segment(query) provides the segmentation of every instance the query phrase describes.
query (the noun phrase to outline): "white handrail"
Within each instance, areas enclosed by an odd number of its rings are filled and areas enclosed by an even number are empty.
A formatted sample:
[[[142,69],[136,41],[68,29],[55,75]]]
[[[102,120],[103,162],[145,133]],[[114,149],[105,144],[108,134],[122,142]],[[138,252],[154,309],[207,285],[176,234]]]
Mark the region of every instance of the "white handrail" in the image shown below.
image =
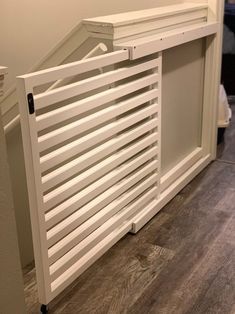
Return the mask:
[[[107,46],[105,44],[101,43],[100,43],[92,49],[89,53],[82,58],[82,60],[83,60],[96,56],[106,53],[108,50]],[[4,126],[4,131],[6,135],[8,133],[17,126],[20,122],[20,116],[19,114],[14,118],[9,122],[9,123]],[[56,82],[49,87],[46,91],[47,92],[51,90],[59,87],[63,85],[68,84],[70,83],[72,79],[71,78],[67,78],[65,79],[56,81]],[[103,71],[100,67],[99,71],[102,73]]]

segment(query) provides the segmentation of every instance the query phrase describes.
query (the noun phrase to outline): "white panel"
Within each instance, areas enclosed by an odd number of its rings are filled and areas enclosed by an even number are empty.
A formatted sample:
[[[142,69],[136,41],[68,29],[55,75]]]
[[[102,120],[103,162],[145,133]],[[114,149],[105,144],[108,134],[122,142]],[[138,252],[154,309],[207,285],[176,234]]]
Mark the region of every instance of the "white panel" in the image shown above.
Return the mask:
[[[205,69],[204,64],[205,63],[204,54],[205,44],[203,40],[198,40],[167,50],[163,54],[163,79],[162,96],[164,99],[164,105],[162,108],[162,137],[164,140],[162,143],[162,176],[170,170],[178,166],[179,163],[196,149],[201,146],[201,132],[202,118],[203,96],[203,78]],[[172,86],[170,94],[168,91],[168,85]],[[178,56],[176,61],[175,55]],[[171,127],[169,128],[169,123]]]
[[[31,210],[35,216],[32,220],[32,228],[40,233],[35,236],[37,243],[35,250],[41,254],[36,255],[39,271],[38,276],[43,279],[39,286],[40,302],[47,303],[71,281],[66,272],[72,270],[74,280],[97,256],[131,229],[131,217],[146,204],[159,195],[159,131],[161,90],[159,90],[161,75],[161,58],[154,57],[134,62],[118,63],[127,59],[127,50],[88,60],[27,75],[19,79],[27,87],[21,89],[22,99],[20,104],[24,111],[24,119],[29,122],[29,127],[23,135],[25,146],[25,158],[32,154],[33,162],[30,169],[26,163],[27,172],[30,178],[28,183],[36,197],[30,204]],[[110,70],[102,74],[90,74],[89,78],[82,79],[78,82],[66,85],[34,96],[33,92],[37,86],[55,80],[60,80],[68,76],[77,74],[102,66],[111,65]],[[97,90],[97,88],[111,83],[115,83],[107,90]],[[31,114],[26,111],[28,98],[31,97]],[[96,89],[96,95],[86,96],[84,92]],[[65,100],[65,105],[55,106],[49,105]],[[71,97],[79,95],[79,101],[70,102]],[[47,107],[46,111],[34,110],[33,105],[37,109]],[[94,248],[100,252],[93,252]],[[124,79],[128,79],[120,83]]]

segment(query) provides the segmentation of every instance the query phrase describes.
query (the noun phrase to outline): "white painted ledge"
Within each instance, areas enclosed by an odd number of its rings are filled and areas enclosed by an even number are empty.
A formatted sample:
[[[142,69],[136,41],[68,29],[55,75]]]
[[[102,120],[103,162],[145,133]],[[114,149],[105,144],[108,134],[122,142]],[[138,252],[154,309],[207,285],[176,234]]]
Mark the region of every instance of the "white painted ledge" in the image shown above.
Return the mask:
[[[85,24],[90,24],[97,25],[104,24],[116,26],[122,26],[135,23],[143,22],[154,19],[158,19],[164,17],[181,13],[185,13],[195,11],[201,9],[207,9],[207,4],[195,3],[180,3],[182,4],[171,5],[160,7],[150,9],[135,11],[123,13],[87,19],[83,20]]]
[[[191,25],[202,22],[206,22],[208,19],[208,5],[204,3],[179,3],[181,4],[164,6],[156,8],[131,12],[88,19],[83,20],[83,24],[91,36],[95,37],[99,37],[115,41],[119,41],[124,39],[136,37],[143,37],[152,33],[161,32],[185,25]]]
[[[211,35],[216,33],[219,29],[219,23],[210,23],[206,22],[202,23],[196,25],[179,28],[173,31],[169,31],[159,34],[149,36],[118,44],[114,46],[115,50],[126,49],[130,50],[130,59],[136,59],[145,56],[151,53],[159,52],[191,41]]]

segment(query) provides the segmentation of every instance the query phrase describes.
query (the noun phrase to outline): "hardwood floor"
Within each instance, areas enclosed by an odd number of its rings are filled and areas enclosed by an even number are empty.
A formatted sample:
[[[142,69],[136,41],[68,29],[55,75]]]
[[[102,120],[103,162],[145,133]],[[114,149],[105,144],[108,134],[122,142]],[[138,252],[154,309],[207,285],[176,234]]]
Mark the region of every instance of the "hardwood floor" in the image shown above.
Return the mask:
[[[235,109],[233,123],[226,133],[225,144],[219,147],[218,160],[213,163],[185,188],[153,219],[136,236],[128,235],[119,242],[82,275],[76,282],[50,304],[50,313],[63,314],[133,314],[218,314],[235,314],[235,308]],[[35,281],[35,271],[27,269],[25,275],[25,291],[28,313],[39,313]]]

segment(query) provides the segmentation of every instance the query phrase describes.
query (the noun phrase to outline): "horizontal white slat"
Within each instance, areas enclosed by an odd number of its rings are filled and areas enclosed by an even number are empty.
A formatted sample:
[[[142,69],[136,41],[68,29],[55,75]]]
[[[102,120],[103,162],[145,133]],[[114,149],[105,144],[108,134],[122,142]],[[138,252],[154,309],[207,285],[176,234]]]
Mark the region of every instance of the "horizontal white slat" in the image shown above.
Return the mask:
[[[158,161],[154,160],[129,175],[117,184],[116,184],[94,199],[76,212],[64,221],[69,226],[75,222],[75,227],[82,224],[85,221],[94,215],[117,198],[126,191],[153,171],[157,171]],[[78,234],[76,229],[69,234],[49,249],[48,253],[50,264],[54,263],[57,260],[78,243],[78,238],[76,238]]]
[[[146,180],[137,185],[135,188],[132,188],[110,204],[93,216],[88,220],[78,227],[73,233],[73,239],[78,242],[82,241],[86,237],[120,210],[125,206],[136,198],[153,185],[157,183],[157,173]],[[79,225],[79,220],[69,225],[66,224],[66,222],[62,222],[59,227],[55,227],[56,231],[54,230],[50,230],[47,235],[48,237],[48,247],[50,247],[60,240],[63,244],[63,237],[65,237],[75,228]],[[53,232],[53,236],[51,236],[51,231]]]
[[[62,249],[68,250],[87,236],[99,226],[112,216],[123,207],[130,202],[139,195],[152,184],[156,184],[158,176],[157,173],[151,176],[151,179],[146,177],[151,173],[157,169],[157,161],[150,162],[152,163],[143,169],[147,172],[142,171],[138,172],[124,180],[126,184],[121,183],[126,187],[126,190],[122,191],[124,194],[120,196],[104,207],[101,210],[99,205],[97,209],[97,205],[93,203],[94,208],[87,205],[85,206],[88,212],[93,210],[93,213],[89,215],[91,219],[89,219],[82,223],[82,222],[77,216],[79,217],[79,211],[66,219],[47,232],[48,247],[54,246],[51,251],[49,249],[49,257],[52,252],[60,253],[58,251]],[[133,186],[138,182],[144,178],[147,178],[144,182],[139,182],[137,186]],[[128,187],[130,190],[127,191]],[[62,240],[59,242],[57,241]]]
[[[132,226],[131,221],[127,220],[121,224],[103,240],[80,259],[79,262],[75,264],[70,268],[62,275],[53,282],[51,284],[51,288],[52,296],[56,296],[66,288],[70,284],[90,266],[99,258],[110,248],[117,242],[126,234],[131,230]]]
[[[62,107],[48,112],[40,115],[36,117],[38,132],[53,125],[61,122],[91,110],[99,107],[106,103],[110,102],[124,96],[148,86],[152,85],[158,81],[158,74],[151,74],[142,78],[126,83],[120,85],[104,91],[68,105]]]
[[[122,236],[128,232],[129,228],[129,222],[127,222],[128,218],[130,217],[142,208],[145,204],[149,202],[153,199],[157,192],[157,188],[153,188],[153,190],[151,190],[136,201],[125,208],[107,222],[107,225],[104,225],[94,233],[91,234],[89,238],[85,239],[83,243],[80,244],[80,247],[76,247],[69,257],[74,258],[73,262],[71,259],[72,266],[68,268],[69,264],[65,265],[67,261],[58,261],[58,264],[50,267],[51,274],[55,273],[57,270],[60,274],[59,268],[64,266],[64,271],[61,272],[61,276],[57,277],[57,279],[53,281],[51,285],[52,291],[56,291],[57,289],[61,289],[69,283],[71,279],[70,278],[76,274],[77,277],[80,274],[86,269],[100,256],[122,237]],[[88,252],[85,254],[81,253],[82,257],[78,260],[76,255],[77,253],[79,258],[79,249],[83,248]],[[100,236],[100,240],[94,247],[95,239],[99,239]],[[91,247],[86,248],[89,243],[91,244]],[[111,227],[117,225],[116,229]],[[107,233],[104,229],[108,228]],[[105,233],[107,235],[104,239]]]
[[[156,132],[139,141],[131,145],[130,146],[111,156],[88,170],[62,185],[57,188],[43,197],[44,205],[46,210],[50,209],[66,199],[75,193],[81,190],[85,187],[101,177],[133,156],[138,153],[142,150],[151,145],[157,141]]]
[[[129,56],[128,51],[124,50],[120,50],[112,53],[87,59],[88,60],[82,60],[63,65],[58,66],[56,67],[43,70],[20,76],[22,78],[27,79],[27,84],[33,87],[37,86],[69,77],[72,77],[82,73],[90,71],[98,68],[103,67],[117,63],[123,61],[128,60]]]
[[[41,171],[45,171],[55,166],[69,158],[75,155],[80,153],[85,150],[106,140],[111,138],[114,135],[126,129],[152,115],[158,112],[158,105],[157,103],[128,116],[113,122],[101,128],[94,133],[89,134],[80,139],[74,141],[42,157],[41,158]]]
[[[109,106],[109,107],[94,113],[85,117],[46,134],[40,137],[39,138],[39,146],[42,151],[46,149],[61,143],[75,136],[77,136],[110,120],[133,109],[158,97],[158,93],[157,89],[153,89],[125,101]]]
[[[158,126],[158,120],[159,119],[155,118],[151,120],[120,135],[101,145],[66,164],[46,175],[42,177],[42,181],[44,190],[48,190],[48,189],[69,178],[75,173],[80,172],[89,167],[94,163],[105,157],[131,142],[146,133],[152,130]]]
[[[97,244],[116,228],[126,219],[136,212],[138,212],[144,206],[153,199],[156,198],[157,192],[157,187],[153,187],[152,189],[148,191],[140,197],[135,200],[131,202],[114,215],[99,228],[92,233],[85,239],[77,245],[60,259],[52,265],[50,267],[51,280],[52,282],[58,278],[65,271],[75,263],[85,254],[93,247]]]
[[[46,214],[45,217],[47,228],[54,225],[68,216],[79,209],[80,220],[86,220],[89,216],[87,218],[87,212],[82,210],[81,207],[102,193],[127,176],[152,158],[157,155],[157,146],[149,149],[145,152],[134,158],[113,171],[109,173],[100,179],[89,186],[79,193],[75,195]]]
[[[43,108],[51,104],[63,101],[63,100],[71,98],[76,96],[107,85],[140,73],[148,70],[156,68],[159,64],[158,59],[154,59],[144,63],[142,62],[136,65],[130,65],[102,74],[65,86],[57,88],[53,90],[39,94],[34,97],[35,106],[36,110]]]

